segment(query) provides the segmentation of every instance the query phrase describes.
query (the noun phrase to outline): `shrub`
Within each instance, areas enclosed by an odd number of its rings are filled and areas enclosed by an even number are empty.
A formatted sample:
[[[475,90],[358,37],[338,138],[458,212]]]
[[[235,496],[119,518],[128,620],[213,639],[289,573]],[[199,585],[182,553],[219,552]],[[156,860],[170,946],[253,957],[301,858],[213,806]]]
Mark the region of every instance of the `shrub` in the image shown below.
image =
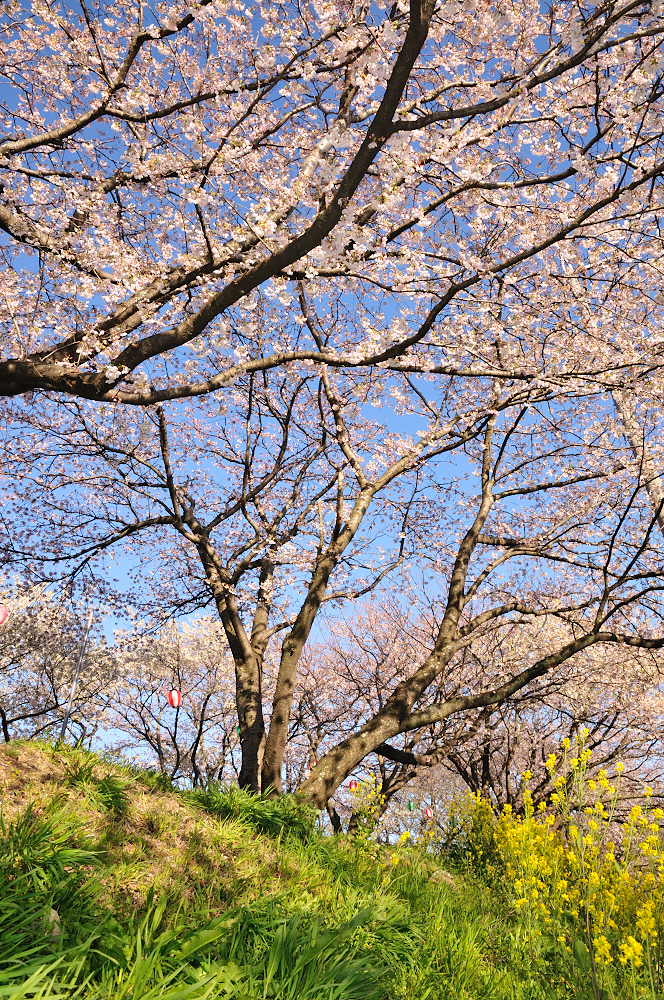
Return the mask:
[[[619,778],[613,784],[603,770],[596,781],[586,776],[591,753],[584,744],[588,733],[583,730],[574,745],[564,740],[560,762],[553,754],[546,763],[555,789],[549,810],[543,802],[535,812],[529,790],[524,791],[525,809],[523,815],[514,815],[508,807],[497,818],[479,798],[467,799],[457,812],[463,819],[455,842],[479,862],[487,848],[496,854],[506,873],[530,960],[547,971],[548,981],[575,988],[585,979],[596,1000],[637,996],[660,997],[662,982],[661,934],[664,921],[664,852],[659,823],[664,817],[663,810],[649,807],[650,789],[644,789],[644,804],[634,806],[622,825],[615,820],[620,794]]]

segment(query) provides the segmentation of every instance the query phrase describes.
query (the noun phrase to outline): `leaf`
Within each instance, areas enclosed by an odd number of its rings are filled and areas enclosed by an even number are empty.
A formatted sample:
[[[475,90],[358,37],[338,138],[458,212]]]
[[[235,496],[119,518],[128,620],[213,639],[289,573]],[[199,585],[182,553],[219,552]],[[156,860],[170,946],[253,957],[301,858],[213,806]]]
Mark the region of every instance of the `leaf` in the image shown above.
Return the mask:
[[[183,959],[197,951],[208,946],[226,934],[237,921],[237,917],[221,917],[212,922],[208,927],[197,930],[187,936],[185,941],[175,956],[179,959]]]
[[[591,967],[590,955],[586,944],[584,940],[580,938],[574,940],[573,951],[573,955],[575,963],[585,974],[589,974]]]

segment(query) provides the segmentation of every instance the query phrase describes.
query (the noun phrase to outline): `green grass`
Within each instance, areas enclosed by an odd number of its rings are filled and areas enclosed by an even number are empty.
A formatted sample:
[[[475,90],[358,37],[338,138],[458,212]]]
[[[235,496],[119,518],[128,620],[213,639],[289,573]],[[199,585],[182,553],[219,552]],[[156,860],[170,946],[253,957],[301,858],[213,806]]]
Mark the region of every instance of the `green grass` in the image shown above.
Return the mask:
[[[296,795],[285,794],[276,799],[255,796],[235,786],[223,787],[212,783],[207,788],[183,793],[183,798],[213,815],[223,819],[236,819],[245,822],[255,830],[273,836],[291,834],[304,839],[313,833],[317,813],[298,799]]]
[[[0,844],[0,998],[170,1000],[213,997],[240,1000],[536,1000],[586,995],[553,991],[548,978],[529,958],[520,925],[507,897],[469,873],[449,875],[440,860],[417,848],[386,848],[366,840],[324,837],[316,830],[313,813],[292,796],[270,801],[218,786],[193,793],[176,792],[165,783],[82,750],[26,742],[0,751],[0,787],[4,792]],[[60,934],[49,916],[57,910]]]

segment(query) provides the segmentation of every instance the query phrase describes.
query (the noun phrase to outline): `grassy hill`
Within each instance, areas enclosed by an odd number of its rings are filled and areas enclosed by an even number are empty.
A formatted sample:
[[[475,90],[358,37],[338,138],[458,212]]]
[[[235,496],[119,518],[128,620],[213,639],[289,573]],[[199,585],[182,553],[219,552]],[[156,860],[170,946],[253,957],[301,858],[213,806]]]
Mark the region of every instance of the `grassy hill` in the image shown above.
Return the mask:
[[[186,793],[167,788],[156,776],[121,767],[89,752],[34,742],[0,747],[1,830],[0,834],[0,998],[160,998],[218,998],[294,1000],[429,1000],[506,1000],[587,994],[551,989],[525,957],[523,938],[513,907],[501,893],[466,875],[450,874],[430,852],[404,845],[390,848],[362,839],[321,837],[310,814],[290,796],[271,804],[233,790]]]

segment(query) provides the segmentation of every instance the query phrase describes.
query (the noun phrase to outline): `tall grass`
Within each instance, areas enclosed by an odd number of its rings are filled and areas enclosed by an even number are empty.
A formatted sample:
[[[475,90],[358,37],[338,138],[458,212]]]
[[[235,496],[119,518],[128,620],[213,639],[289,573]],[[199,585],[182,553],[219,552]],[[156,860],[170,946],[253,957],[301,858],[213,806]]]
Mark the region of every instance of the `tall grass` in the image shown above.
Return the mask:
[[[0,876],[4,890],[0,896],[0,997],[74,998],[83,995],[90,1000],[225,997],[340,1000],[378,1000],[383,995],[379,982],[386,968],[360,945],[361,932],[378,923],[373,907],[365,908],[337,926],[327,927],[321,916],[308,911],[288,915],[276,901],[251,907],[240,906],[212,920],[205,911],[173,910],[166,895],[156,901],[150,892],[144,913],[121,925],[111,914],[96,907],[99,859],[93,852],[75,846],[71,812],[65,809],[46,812],[30,806],[12,822],[0,819]],[[380,928],[400,927],[404,920],[398,913],[379,913]],[[50,917],[57,910],[57,925]]]
[[[235,819],[245,822],[257,831],[273,836],[288,833],[304,839],[313,832],[317,812],[295,795],[285,794],[275,798],[259,796],[235,786],[223,787],[211,782],[206,788],[182,793],[184,798],[204,809],[211,814],[222,819]]]

